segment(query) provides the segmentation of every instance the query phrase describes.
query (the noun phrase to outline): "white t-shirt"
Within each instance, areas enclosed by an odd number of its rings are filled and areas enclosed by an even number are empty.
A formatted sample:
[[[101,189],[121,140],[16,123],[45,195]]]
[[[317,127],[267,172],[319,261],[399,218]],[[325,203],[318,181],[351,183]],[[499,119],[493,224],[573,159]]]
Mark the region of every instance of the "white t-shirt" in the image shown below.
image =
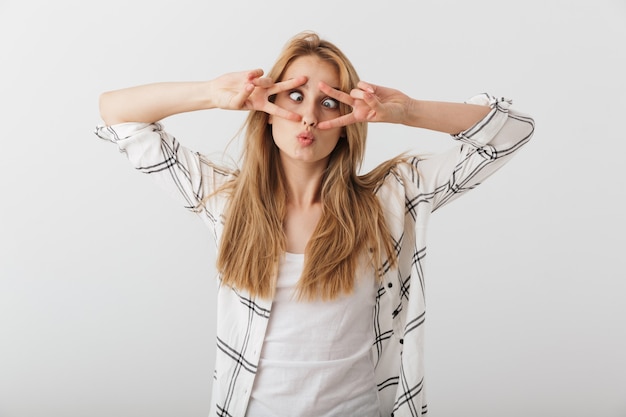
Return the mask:
[[[297,301],[295,290],[303,268],[304,255],[288,253],[280,261],[276,293],[246,417],[276,417],[281,416],[322,417],[356,415],[364,417],[379,416],[379,406],[371,350],[373,342],[372,316],[375,303],[376,284],[373,271],[368,274],[357,274],[358,278],[353,292],[331,301]]]

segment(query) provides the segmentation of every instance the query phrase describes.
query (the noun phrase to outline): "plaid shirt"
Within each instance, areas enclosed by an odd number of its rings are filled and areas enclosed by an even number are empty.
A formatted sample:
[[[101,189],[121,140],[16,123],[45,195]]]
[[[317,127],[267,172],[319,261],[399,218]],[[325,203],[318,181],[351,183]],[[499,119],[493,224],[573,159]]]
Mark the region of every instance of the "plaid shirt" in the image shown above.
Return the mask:
[[[430,213],[477,185],[507,162],[515,152],[530,139],[534,129],[534,120],[509,109],[511,102],[484,94],[473,98],[470,102],[491,105],[491,112],[473,127],[452,137],[459,143],[449,151],[427,158],[413,157],[390,172],[377,191],[398,255],[398,267],[390,268],[388,262],[383,263],[384,276],[376,296],[372,353],[379,395],[381,416],[423,416],[428,413],[424,385],[424,360],[423,351],[425,311],[424,284],[424,263],[426,252],[425,233]],[[205,200],[216,188],[232,178],[231,172],[217,167],[200,154],[185,148],[159,124],[125,123],[114,126],[98,126],[95,131],[99,137],[116,143],[138,170],[150,174],[182,200],[183,205],[198,214],[212,230],[217,244],[223,229],[223,212],[226,202],[223,196],[217,195]],[[245,416],[271,311],[272,301],[250,297],[247,293],[224,286],[218,286],[217,348],[210,416],[229,417]]]

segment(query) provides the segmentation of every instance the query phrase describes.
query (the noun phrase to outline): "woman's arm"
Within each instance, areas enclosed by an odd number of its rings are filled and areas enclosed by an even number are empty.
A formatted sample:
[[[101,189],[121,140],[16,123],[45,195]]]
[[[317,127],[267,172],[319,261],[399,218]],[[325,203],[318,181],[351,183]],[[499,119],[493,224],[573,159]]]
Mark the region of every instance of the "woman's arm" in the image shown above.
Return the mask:
[[[101,117],[107,126],[127,122],[138,122],[153,123],[172,115],[185,112],[215,108],[235,110],[258,110],[293,120],[299,120],[300,116],[276,106],[268,100],[271,95],[300,86],[306,82],[306,77],[300,77],[275,84],[271,79],[262,77],[263,70],[255,70],[227,74],[210,81],[194,82],[170,82],[149,84],[102,93],[99,100]]]
[[[210,87],[210,82],[165,82],[132,87],[103,93],[100,97],[99,103],[101,118],[108,126],[128,122],[138,122],[153,123],[174,114],[204,109],[214,108],[216,106],[211,101],[208,91]]]
[[[362,121],[396,123],[452,134],[456,134],[469,128],[482,119],[489,113],[491,107],[473,104],[431,101],[413,99],[397,90],[363,82],[359,82],[358,87],[349,94],[338,91],[324,84],[320,84],[320,89],[330,96],[353,107],[353,112],[336,119],[321,123],[318,127],[322,129],[340,126]]]
[[[457,134],[471,127],[486,116],[491,110],[489,106],[462,103],[427,101],[413,99],[409,99],[405,119],[402,123],[409,126],[417,127],[453,134]]]

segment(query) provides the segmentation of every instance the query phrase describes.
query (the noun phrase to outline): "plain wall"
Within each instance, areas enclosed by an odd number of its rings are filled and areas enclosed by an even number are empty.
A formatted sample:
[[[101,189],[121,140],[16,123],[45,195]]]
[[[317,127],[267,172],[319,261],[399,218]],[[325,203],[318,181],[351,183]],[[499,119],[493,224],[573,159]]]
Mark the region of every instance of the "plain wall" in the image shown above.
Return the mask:
[[[314,30],[342,47],[364,80],[396,88],[421,99],[460,101],[483,91],[513,99],[515,108],[535,116],[535,138],[498,174],[432,217],[428,245],[426,366],[430,416],[626,417],[625,189],[623,182],[624,151],[626,3],[620,0],[577,1],[319,1],[138,1],[0,0],[0,393],[0,417],[207,416],[212,382],[215,327],[215,249],[208,230],[197,217],[181,208],[148,177],[134,171],[113,145],[100,140],[91,132],[100,122],[97,105],[100,92],[148,82],[210,79],[226,72],[260,67],[268,70],[287,39],[303,29]],[[221,156],[246,114],[216,110],[174,116],[163,123],[186,145],[204,153]],[[399,126],[371,125],[366,168],[402,151],[431,152],[453,145],[447,135]],[[236,159],[237,141],[227,149]]]

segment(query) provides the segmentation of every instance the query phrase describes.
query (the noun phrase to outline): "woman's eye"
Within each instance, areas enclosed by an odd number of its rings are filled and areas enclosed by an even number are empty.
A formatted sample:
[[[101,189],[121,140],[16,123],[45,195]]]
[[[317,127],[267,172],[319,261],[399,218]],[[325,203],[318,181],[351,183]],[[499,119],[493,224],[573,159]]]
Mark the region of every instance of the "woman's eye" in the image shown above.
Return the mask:
[[[339,104],[337,100],[331,98],[327,98],[322,101],[322,106],[329,109],[334,109],[338,108]]]
[[[294,101],[299,102],[300,102],[303,100],[303,96],[300,92],[296,91],[293,91],[289,93],[289,98]]]

